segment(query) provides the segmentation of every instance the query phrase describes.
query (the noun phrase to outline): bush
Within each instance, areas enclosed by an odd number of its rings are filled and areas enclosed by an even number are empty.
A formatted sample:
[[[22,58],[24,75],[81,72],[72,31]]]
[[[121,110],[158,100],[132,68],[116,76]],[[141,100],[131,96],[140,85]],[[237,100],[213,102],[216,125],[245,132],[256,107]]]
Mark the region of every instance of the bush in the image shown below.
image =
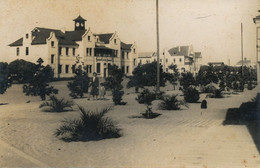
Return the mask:
[[[4,93],[7,89],[7,88],[11,86],[11,81],[9,76],[8,65],[7,63],[0,62],[0,94],[4,94]]]
[[[156,95],[155,93],[148,90],[149,89],[145,89],[140,93],[139,93],[136,99],[137,100],[139,104],[144,104],[151,105],[151,102],[156,99]]]
[[[113,97],[112,98],[115,105],[121,105],[122,104],[121,100],[122,102],[122,97],[124,93],[125,92],[117,89],[112,91],[112,95]]]
[[[189,86],[191,87],[189,87],[185,89],[184,88],[183,94],[184,92],[184,100],[189,103],[196,103],[199,99],[200,98],[198,90],[197,90],[193,87]]]
[[[63,121],[63,125],[62,125],[56,130],[55,135],[56,136],[61,136],[63,140],[70,141],[84,141],[99,140],[109,138],[117,138],[121,136],[120,131],[122,130],[118,128],[117,127],[114,121],[113,121],[109,118],[104,116],[109,110],[109,108],[104,109],[99,112],[88,111],[83,108],[84,107],[79,107],[80,111],[80,119],[68,120]]]
[[[36,66],[36,70],[32,78],[33,79],[30,79],[29,83],[23,86],[23,91],[27,96],[29,95],[36,96],[40,96],[42,100],[44,100],[46,99],[46,95],[55,94],[59,93],[58,92],[58,90],[51,86],[49,86],[49,82],[52,81],[54,73],[51,67],[47,65],[48,66],[43,66],[42,64],[43,62],[41,58],[39,58],[37,68]]]
[[[73,104],[74,105],[73,101],[69,101],[64,99],[64,98],[59,99],[55,96],[50,96],[50,101],[46,101],[42,103],[39,107],[39,108],[48,107],[49,107],[49,109],[44,111],[59,112],[63,112],[68,110],[65,109],[69,108],[72,109]]]
[[[15,80],[19,82],[17,83],[26,83],[30,81],[34,74],[36,70],[36,64],[20,59],[22,60],[17,59],[17,60],[11,62],[8,66],[9,71],[12,78],[12,80]]]
[[[186,107],[186,103],[183,101],[181,101],[177,99],[177,95],[174,95],[170,96],[166,96],[164,97],[162,102],[159,104],[159,108],[162,110],[179,110],[181,105],[185,105]]]
[[[89,81],[90,81],[87,73],[85,72],[87,71],[82,70],[82,68],[80,65],[75,71],[75,76],[73,81],[68,83],[67,87],[68,87],[71,93],[69,95],[73,98],[83,97],[84,93],[88,93]]]
[[[202,85],[202,90],[200,90],[204,93],[214,93],[216,89],[216,87],[210,84],[209,85],[203,86]]]

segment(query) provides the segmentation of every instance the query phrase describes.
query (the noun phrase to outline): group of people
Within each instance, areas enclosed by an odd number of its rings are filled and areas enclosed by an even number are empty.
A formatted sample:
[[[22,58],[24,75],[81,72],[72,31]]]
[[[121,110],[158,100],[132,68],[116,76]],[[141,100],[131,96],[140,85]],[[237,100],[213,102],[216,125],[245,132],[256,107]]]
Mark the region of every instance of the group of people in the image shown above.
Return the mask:
[[[99,77],[98,79],[97,74],[95,71],[93,74],[93,77],[90,83],[91,90],[90,93],[88,100],[90,100],[91,95],[93,98],[93,100],[97,100],[99,99],[104,100],[105,97],[104,97],[106,93],[104,83],[101,83],[99,87]]]

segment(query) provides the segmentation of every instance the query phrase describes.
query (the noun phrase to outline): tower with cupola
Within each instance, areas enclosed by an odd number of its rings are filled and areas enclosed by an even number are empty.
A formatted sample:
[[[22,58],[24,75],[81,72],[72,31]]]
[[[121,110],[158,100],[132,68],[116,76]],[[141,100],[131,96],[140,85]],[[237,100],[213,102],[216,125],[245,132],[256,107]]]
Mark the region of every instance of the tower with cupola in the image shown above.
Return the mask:
[[[76,19],[72,20],[75,22],[75,30],[74,28],[75,31],[80,30],[85,30],[85,22],[86,20],[79,15]]]

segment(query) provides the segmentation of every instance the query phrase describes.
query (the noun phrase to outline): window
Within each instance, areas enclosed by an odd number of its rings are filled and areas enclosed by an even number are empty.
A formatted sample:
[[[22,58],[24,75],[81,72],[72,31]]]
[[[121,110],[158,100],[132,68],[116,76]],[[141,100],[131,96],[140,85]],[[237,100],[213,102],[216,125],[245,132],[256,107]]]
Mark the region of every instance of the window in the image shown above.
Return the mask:
[[[59,47],[59,52],[58,50],[59,53],[57,54],[62,55],[62,47]]]
[[[92,56],[92,48],[90,48],[89,51],[89,55]]]
[[[51,41],[51,46],[54,47],[54,41]]]
[[[100,63],[97,63],[97,73],[100,73]]]
[[[166,72],[168,72],[168,68],[166,68]]]
[[[58,68],[58,72],[59,74],[62,73],[62,65],[59,65]]]
[[[166,62],[167,64],[168,60],[166,57]]]
[[[121,58],[124,59],[124,51],[122,51]]]
[[[66,54],[68,57],[69,53],[69,49],[70,48],[66,47]]]
[[[129,59],[128,55],[128,51],[127,53],[126,51],[127,59]]]
[[[16,55],[19,56],[19,47],[17,47],[16,50]]]
[[[133,64],[135,67],[136,63],[136,59],[133,60]]]
[[[92,54],[92,48],[86,48],[86,54],[87,56],[91,56]]]
[[[91,39],[90,35],[89,37],[88,35],[88,41],[92,40]]]
[[[73,48],[73,56],[75,56],[75,48]]]
[[[182,59],[180,57],[179,62],[182,62]]]
[[[117,57],[118,52],[119,51],[115,50],[115,57]]]
[[[29,38],[29,34],[27,33],[26,35],[26,39],[28,39]]]
[[[174,64],[176,61],[174,57],[174,59]]]
[[[89,65],[89,73],[92,73],[92,65]]]
[[[160,62],[162,62],[162,59],[160,59]]]
[[[114,39],[114,44],[116,44],[116,39]]]
[[[72,69],[71,67],[72,70],[72,73],[75,73],[76,65],[72,65]]]
[[[129,66],[126,66],[126,73],[129,73]]]
[[[125,66],[122,66],[121,68],[123,71],[124,74],[125,72]]]
[[[51,58],[51,64],[54,64],[54,57],[55,57],[52,53]]]
[[[69,73],[69,65],[66,65],[65,68],[65,73]]]
[[[133,51],[135,54],[136,52],[135,47]]]
[[[29,47],[26,47],[26,55],[29,55]]]

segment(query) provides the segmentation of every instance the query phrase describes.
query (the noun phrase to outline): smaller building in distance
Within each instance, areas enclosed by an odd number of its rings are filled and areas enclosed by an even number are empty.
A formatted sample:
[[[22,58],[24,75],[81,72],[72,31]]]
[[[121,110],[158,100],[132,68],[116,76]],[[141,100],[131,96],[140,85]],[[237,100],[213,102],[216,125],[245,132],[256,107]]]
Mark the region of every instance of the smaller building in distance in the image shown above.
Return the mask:
[[[249,60],[246,58],[245,57],[243,61],[241,60],[236,63],[236,66],[243,66],[241,65],[248,67],[255,67],[255,64],[252,63],[251,60]]]

